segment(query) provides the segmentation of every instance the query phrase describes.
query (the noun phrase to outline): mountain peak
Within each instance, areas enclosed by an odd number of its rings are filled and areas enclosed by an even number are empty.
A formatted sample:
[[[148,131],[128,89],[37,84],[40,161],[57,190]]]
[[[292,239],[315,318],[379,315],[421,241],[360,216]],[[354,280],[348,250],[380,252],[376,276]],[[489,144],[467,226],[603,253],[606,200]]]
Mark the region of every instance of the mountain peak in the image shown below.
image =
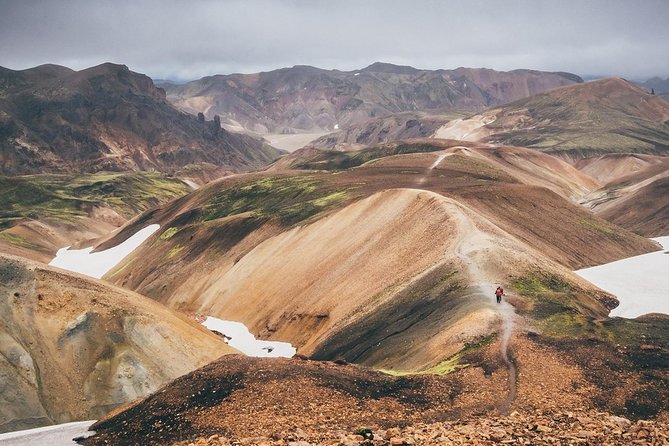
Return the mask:
[[[419,72],[420,70],[410,66],[397,65],[389,63],[381,62],[375,62],[359,71],[395,74],[413,74]]]
[[[110,62],[106,62],[95,66],[91,67],[78,71],[78,73],[86,75],[96,75],[117,74],[123,72],[131,72],[127,66],[123,64],[115,64]]]

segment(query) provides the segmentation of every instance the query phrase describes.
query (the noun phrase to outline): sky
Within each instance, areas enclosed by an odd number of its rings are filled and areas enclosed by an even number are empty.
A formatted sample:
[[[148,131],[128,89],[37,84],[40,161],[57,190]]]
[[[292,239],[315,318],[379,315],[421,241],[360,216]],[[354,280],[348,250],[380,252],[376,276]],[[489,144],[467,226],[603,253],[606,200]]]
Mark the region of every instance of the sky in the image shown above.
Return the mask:
[[[467,67],[483,67],[506,71],[519,68],[570,72],[582,75],[612,75],[640,81],[653,76],[669,77],[669,0],[457,0],[70,0],[0,0],[0,66],[12,69],[23,69],[47,63],[59,64],[78,70],[106,62],[118,63],[157,79],[189,80],[215,74],[250,73],[298,65],[310,65],[328,69],[354,70],[378,61],[429,69]]]

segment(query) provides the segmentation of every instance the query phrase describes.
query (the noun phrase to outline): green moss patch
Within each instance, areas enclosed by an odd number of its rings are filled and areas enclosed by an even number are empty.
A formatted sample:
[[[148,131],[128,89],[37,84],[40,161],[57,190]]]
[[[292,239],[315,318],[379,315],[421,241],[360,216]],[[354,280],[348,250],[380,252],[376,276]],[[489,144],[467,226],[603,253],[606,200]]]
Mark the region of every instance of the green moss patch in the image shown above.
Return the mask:
[[[73,175],[36,175],[7,178],[0,176],[0,227],[10,227],[22,218],[40,219],[45,218],[70,223],[75,222],[77,217],[88,215],[94,207],[109,207],[128,219],[161,203],[189,192],[189,187],[179,180],[159,173],[149,172],[131,172],[119,173],[101,172],[93,174]]]
[[[14,246],[26,248],[35,250],[39,250],[40,247],[23,238],[16,235],[5,232],[0,232],[0,239],[5,241]]]
[[[378,370],[384,373],[393,376],[398,377],[419,375],[428,374],[436,375],[440,376],[448,374],[468,366],[467,364],[460,364],[461,354],[458,353],[439,363],[427,369],[418,371],[401,371],[382,369]]]
[[[166,230],[159,236],[159,240],[165,241],[171,239],[179,230],[179,229],[175,227],[171,227]]]
[[[298,175],[286,177],[270,177],[236,185],[223,190],[215,195],[201,208],[200,215],[201,221],[209,221],[247,212],[251,212],[255,218],[265,218],[279,221],[281,224],[289,226],[303,221],[349,198],[348,191],[332,190],[322,180],[318,180],[311,176]]]
[[[582,304],[582,291],[571,285],[555,275],[537,270],[521,277],[514,278],[511,283],[513,289],[530,303],[530,307],[521,312],[532,318],[545,335],[556,337],[578,337],[591,336],[597,329],[592,311]]]
[[[175,256],[181,252],[184,248],[184,246],[178,245],[170,249],[166,257],[169,259],[173,258]]]

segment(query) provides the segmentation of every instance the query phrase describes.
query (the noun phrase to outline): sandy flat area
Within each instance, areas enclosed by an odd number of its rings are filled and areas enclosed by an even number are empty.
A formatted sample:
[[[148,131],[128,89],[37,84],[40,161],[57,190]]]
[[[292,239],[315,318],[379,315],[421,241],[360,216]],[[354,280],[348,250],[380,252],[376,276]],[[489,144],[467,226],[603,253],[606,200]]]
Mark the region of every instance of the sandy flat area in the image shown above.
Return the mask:
[[[311,133],[289,134],[268,134],[263,136],[272,146],[290,152],[292,152],[305,146],[310,142],[323,136],[331,132],[323,132],[319,133]]]

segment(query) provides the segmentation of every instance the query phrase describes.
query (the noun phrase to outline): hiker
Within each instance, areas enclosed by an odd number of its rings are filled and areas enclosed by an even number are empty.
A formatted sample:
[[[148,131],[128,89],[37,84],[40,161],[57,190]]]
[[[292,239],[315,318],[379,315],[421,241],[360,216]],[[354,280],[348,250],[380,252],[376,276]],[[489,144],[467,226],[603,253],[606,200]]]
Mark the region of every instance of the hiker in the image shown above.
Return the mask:
[[[495,292],[496,300],[498,304],[501,303],[502,297],[504,295],[504,291],[502,287],[500,286],[498,286]]]

